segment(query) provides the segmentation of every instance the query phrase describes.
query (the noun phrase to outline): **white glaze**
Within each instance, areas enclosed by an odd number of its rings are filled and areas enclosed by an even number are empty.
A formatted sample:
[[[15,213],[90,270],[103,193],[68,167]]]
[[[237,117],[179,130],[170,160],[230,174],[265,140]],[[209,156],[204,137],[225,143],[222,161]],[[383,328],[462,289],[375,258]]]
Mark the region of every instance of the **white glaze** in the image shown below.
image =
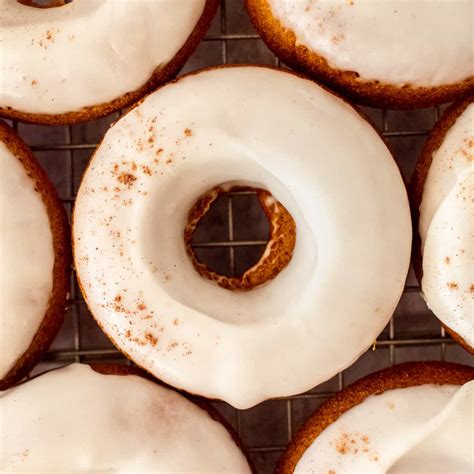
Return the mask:
[[[135,91],[147,82],[156,68],[162,68],[170,62],[189,37],[202,14],[206,0],[76,0],[57,8],[42,9],[26,6],[14,0],[0,0],[0,107],[13,107],[17,111],[32,113],[59,114],[109,102],[129,92]]]
[[[267,0],[276,18],[296,35],[297,44],[303,45],[326,59],[331,67],[341,70],[358,72],[362,80],[377,80],[386,84],[431,87],[457,83],[474,75],[473,12],[471,0],[420,0],[414,1],[396,0]]]
[[[456,121],[446,135],[441,146],[433,155],[433,160],[424,187],[420,212],[420,224],[419,229],[423,245],[423,272],[422,289],[428,305],[440,320],[462,337],[470,346],[474,346],[474,279],[473,275],[474,261],[474,105],[471,104]]]
[[[1,430],[0,435],[0,472],[69,473],[77,472],[112,473],[193,473],[249,473],[250,469],[245,458],[226,429],[206,412],[177,393],[137,376],[100,375],[85,365],[75,364],[68,367],[50,372],[0,395]]]
[[[450,474],[471,474],[474,467],[473,456],[473,390],[474,382],[470,382],[462,387],[450,385],[428,385],[387,391],[380,395],[370,396],[360,404],[346,412],[320,434],[302,456],[295,469],[296,473],[326,474],[331,473],[344,474],[361,473],[396,474],[436,472]]]
[[[387,148],[376,133],[350,106],[309,81],[284,72],[255,67],[239,67],[213,70],[189,76],[154,93],[110,129],[87,170],[76,201],[74,224],[75,263],[89,307],[106,332],[138,363],[166,382],[194,393],[224,400],[239,408],[246,408],[268,398],[302,392],[325,380],[352,363],[371,344],[389,320],[402,292],[410,258],[411,227],[407,198],[401,176]],[[217,185],[236,180],[267,189],[291,212],[297,226],[297,239],[292,261],[274,280],[249,292],[233,292],[220,288],[197,274],[184,249],[183,233],[188,211],[200,195]],[[130,173],[135,180],[126,185],[123,173]]]
[[[28,348],[45,314],[52,291],[54,256],[51,230],[46,208],[39,193],[34,188],[34,183],[27,175],[21,163],[8,149],[4,143],[0,141],[0,233],[1,237],[0,254],[0,344],[1,351],[0,364],[0,378],[4,377]]]

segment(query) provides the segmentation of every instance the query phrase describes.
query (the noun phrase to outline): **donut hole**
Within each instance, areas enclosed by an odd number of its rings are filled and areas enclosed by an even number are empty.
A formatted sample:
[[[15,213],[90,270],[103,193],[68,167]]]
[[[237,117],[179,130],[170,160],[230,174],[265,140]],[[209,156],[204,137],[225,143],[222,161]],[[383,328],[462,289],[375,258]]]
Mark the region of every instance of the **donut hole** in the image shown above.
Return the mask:
[[[16,0],[20,3],[24,5],[36,8],[44,9],[64,6],[64,5],[72,2],[74,0]]]
[[[192,245],[198,260],[206,265],[210,271],[229,277],[241,275],[257,263],[263,254],[270,237],[270,225],[256,194],[250,193],[225,193],[218,197],[211,205],[208,212],[204,215],[197,226],[192,239]],[[232,211],[232,229],[229,224],[229,215]],[[234,240],[238,245],[230,246]]]
[[[296,239],[296,225],[288,211],[266,190],[249,187],[216,187],[204,195],[194,204],[189,212],[184,234],[186,249],[194,267],[200,275],[229,290],[250,290],[265,283],[269,280],[275,278],[291,259]]]

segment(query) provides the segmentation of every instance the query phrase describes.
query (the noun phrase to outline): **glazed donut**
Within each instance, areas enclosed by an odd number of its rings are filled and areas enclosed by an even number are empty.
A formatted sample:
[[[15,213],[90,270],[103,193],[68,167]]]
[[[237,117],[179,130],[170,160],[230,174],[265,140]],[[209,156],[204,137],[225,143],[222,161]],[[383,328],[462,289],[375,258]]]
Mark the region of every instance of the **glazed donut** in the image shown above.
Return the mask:
[[[123,0],[77,0],[52,8],[35,8],[15,0],[3,0],[0,4],[0,39],[2,51],[0,66],[0,116],[34,123],[61,124],[90,120],[102,116],[129,105],[160,84],[175,76],[200,42],[209,26],[218,5],[219,0],[193,0],[185,1],[163,0],[143,1]]]
[[[0,278],[0,390],[4,390],[27,375],[30,370],[49,346],[62,324],[69,284],[70,256],[69,228],[65,211],[53,185],[29,149],[9,126],[0,120],[0,159],[1,163],[0,184],[0,226],[2,241],[0,248],[1,273]]]
[[[470,97],[448,109],[430,134],[417,164],[413,180],[413,213],[419,233],[415,240],[415,268],[421,284],[423,295],[429,307],[455,339],[469,351],[474,354],[474,332],[473,309],[474,280],[473,276],[474,260],[474,234],[473,230],[474,214],[474,109],[473,98]]]
[[[399,108],[425,107],[453,100],[463,94],[474,90],[474,44],[472,40],[473,20],[471,0],[425,2],[354,0],[333,0],[329,1],[307,0],[245,0],[246,7],[255,26],[269,47],[286,63],[358,102],[376,107]]]
[[[123,473],[152,472],[156,473],[185,472],[218,472],[251,473],[249,464],[237,444],[235,434],[221,424],[217,412],[207,405],[199,406],[177,393],[139,376],[139,371],[127,366],[102,365],[92,366],[74,364],[67,367],[52,371],[14,388],[0,395],[0,410],[2,418],[2,429],[0,433],[0,472],[100,472]]]
[[[393,158],[375,130],[353,108],[311,81],[284,70],[253,66],[214,68],[186,76],[154,92],[110,128],[91,161],[78,191],[74,215],[73,236],[75,263],[84,297],[95,318],[114,343],[136,363],[164,381],[192,393],[225,400],[238,408],[247,408],[266,399],[303,392],[347,367],[372,344],[389,320],[402,293],[410,259],[411,223],[405,187]],[[275,202],[267,204],[271,214],[289,212],[297,232],[293,251],[282,235],[268,244],[263,260],[281,245],[293,254],[289,262],[277,251],[273,265],[279,265],[280,273],[258,281],[250,291],[230,291],[212,283],[195,271],[183,238],[194,203],[217,187],[230,188],[245,185],[270,192]],[[289,241],[293,240],[293,226],[288,221]],[[257,265],[269,269],[266,261],[258,261]]]
[[[474,467],[472,452],[472,414],[474,383],[474,368],[455,364],[436,362],[417,362],[403,364],[371,374],[346,388],[324,403],[300,429],[281,458],[275,474],[306,473],[329,473],[370,472],[395,474],[436,472],[449,474],[472,472]]]

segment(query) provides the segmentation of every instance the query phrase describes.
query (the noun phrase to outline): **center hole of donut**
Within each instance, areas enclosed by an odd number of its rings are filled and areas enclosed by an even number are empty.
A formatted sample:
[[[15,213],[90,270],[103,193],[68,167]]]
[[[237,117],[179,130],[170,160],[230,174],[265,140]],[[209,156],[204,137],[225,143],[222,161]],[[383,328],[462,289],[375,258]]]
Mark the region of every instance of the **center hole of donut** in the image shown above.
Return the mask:
[[[186,250],[195,268],[200,275],[227,289],[247,291],[259,286],[274,278],[281,272],[291,259],[296,240],[296,225],[290,213],[266,190],[244,186],[218,186],[199,198],[189,211],[184,233]]]
[[[71,2],[74,0],[16,0],[20,3],[31,7],[40,8],[50,8],[59,7]]]

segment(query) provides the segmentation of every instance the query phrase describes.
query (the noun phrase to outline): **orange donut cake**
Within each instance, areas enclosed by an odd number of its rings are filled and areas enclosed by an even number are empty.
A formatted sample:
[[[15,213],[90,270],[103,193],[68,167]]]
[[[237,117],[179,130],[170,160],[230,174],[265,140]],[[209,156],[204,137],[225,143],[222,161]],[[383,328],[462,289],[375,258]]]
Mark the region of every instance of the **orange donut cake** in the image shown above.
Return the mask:
[[[59,0],[53,8],[38,8],[12,0],[3,0],[0,4],[0,38],[2,59],[0,63],[0,116],[36,123],[59,124],[91,120],[127,106],[177,74],[205,34],[217,8],[219,0],[194,0],[178,1],[160,0],[146,1],[124,0],[75,0],[69,3]]]
[[[0,411],[2,419],[2,428],[0,432],[0,472],[10,473],[21,472],[50,473],[54,472],[163,473],[229,473],[250,474],[252,470],[232,429],[224,425],[220,417],[210,405],[198,400],[194,403],[178,393],[143,377],[141,371],[125,366],[99,364],[93,366],[75,364],[43,374],[0,395]]]
[[[0,248],[1,273],[0,280],[0,389],[5,389],[25,376],[49,346],[62,323],[69,284],[70,251],[69,228],[65,211],[53,185],[29,149],[9,126],[0,120],[0,158],[1,162],[0,185],[0,224],[2,244]]]
[[[415,269],[421,284],[423,295],[428,305],[457,342],[474,354],[474,317],[473,313],[474,279],[474,223],[474,99],[470,97],[451,106],[436,125],[429,136],[416,167],[412,185],[412,203],[415,226],[418,230],[418,234],[414,240],[414,251]]]
[[[246,7],[254,24],[269,47],[286,63],[358,102],[378,107],[403,108],[423,107],[449,101],[474,89],[474,56],[472,0],[449,1],[359,0],[245,0]]]
[[[391,318],[404,287],[411,253],[411,222],[406,189],[392,155],[373,127],[350,105],[313,82],[288,71],[266,67],[240,66],[209,69],[185,76],[151,94],[110,128],[89,164],[79,190],[74,213],[73,237],[75,264],[82,291],[93,315],[114,343],[137,364],[165,382],[194,394],[222,399],[239,408],[247,408],[269,398],[301,393],[328,379],[349,365],[369,347]],[[271,218],[271,238],[258,265],[241,280],[217,278],[198,265],[188,248],[194,224],[216,194],[237,185],[255,188]]]
[[[397,474],[438,472],[447,474],[460,473],[472,473],[474,466],[472,451],[472,415],[474,383],[474,367],[438,362],[415,362],[400,365],[374,373],[356,382],[325,402],[299,430],[281,459],[276,470],[277,474],[307,473],[318,474],[359,473],[378,473]]]

